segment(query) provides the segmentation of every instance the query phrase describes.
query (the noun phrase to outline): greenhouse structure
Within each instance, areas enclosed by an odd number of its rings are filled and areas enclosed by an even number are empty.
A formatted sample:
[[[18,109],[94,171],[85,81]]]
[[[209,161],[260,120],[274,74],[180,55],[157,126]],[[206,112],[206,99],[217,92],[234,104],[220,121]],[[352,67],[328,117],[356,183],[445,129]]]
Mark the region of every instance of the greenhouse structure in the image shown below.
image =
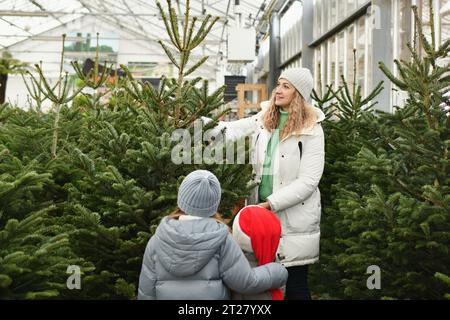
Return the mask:
[[[450,0],[0,0],[0,300],[428,300],[450,300]],[[187,305],[173,314],[192,314]]]

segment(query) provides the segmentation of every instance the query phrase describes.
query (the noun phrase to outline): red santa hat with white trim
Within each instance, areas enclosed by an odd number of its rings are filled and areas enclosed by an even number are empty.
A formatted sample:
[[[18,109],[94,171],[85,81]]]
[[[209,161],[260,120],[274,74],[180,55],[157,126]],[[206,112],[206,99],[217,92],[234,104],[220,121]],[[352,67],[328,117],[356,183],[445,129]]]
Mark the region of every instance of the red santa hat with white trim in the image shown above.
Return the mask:
[[[258,262],[258,265],[263,265],[275,261],[276,254],[281,236],[281,223],[275,214],[271,211],[260,206],[253,205],[245,207],[236,215],[233,225],[233,237],[243,251],[253,253]],[[273,300],[283,300],[283,295],[280,289],[271,290]]]

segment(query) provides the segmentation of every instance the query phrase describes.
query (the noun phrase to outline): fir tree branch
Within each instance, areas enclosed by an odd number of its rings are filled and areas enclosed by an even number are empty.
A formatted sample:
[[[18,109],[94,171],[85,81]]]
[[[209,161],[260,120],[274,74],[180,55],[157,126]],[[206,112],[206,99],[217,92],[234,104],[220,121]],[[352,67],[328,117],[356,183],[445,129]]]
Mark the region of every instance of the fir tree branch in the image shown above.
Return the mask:
[[[430,53],[433,53],[435,51],[436,45],[436,37],[434,25],[435,16],[434,18],[433,0],[429,1],[429,12],[431,31],[431,37],[432,41],[431,45],[432,47],[430,51]],[[433,65],[434,67],[434,62]]]
[[[202,33],[199,30],[199,33],[197,35],[199,36],[197,40],[195,42],[193,39],[191,49],[192,49],[198,46],[205,38],[209,33],[216,22],[220,19],[219,17],[215,17],[206,30]],[[208,20],[208,17],[207,18]]]
[[[402,90],[407,90],[407,85],[403,82],[395,77],[393,74],[387,67],[384,63],[380,61],[379,63],[379,67],[382,71],[396,86]],[[398,62],[395,63],[398,64]]]
[[[209,13],[202,22],[202,23],[196,34],[190,43],[189,50],[193,50],[194,48],[198,46],[198,44],[202,41],[199,41],[200,37],[204,31],[207,24],[211,18],[212,17]]]
[[[183,71],[183,79],[186,75],[184,72],[184,71],[187,65],[190,54],[190,52],[188,51],[183,51],[181,54],[180,64],[181,68]]]
[[[169,25],[169,23],[166,15],[165,14],[163,9],[159,1],[157,1],[157,6],[159,10],[164,23],[168,34],[170,39],[174,46],[180,50],[181,50],[181,47],[179,47],[176,41]]]
[[[198,62],[187,71],[186,70],[185,76],[187,76],[189,75],[199,68],[202,64],[206,62],[209,57],[207,56],[204,57],[203,56],[199,62]]]
[[[184,50],[188,45],[187,32],[189,24],[189,18],[190,4],[190,0],[186,0],[186,2],[185,7],[186,5],[185,14],[185,22],[183,28],[183,46]]]
[[[197,22],[197,17],[194,17],[191,24],[188,35],[186,42],[186,48],[190,48],[192,37],[195,26],[196,20]]]
[[[180,66],[177,62],[173,55],[170,51],[163,43],[160,39],[158,42],[161,46],[165,52],[168,57],[178,70],[179,68],[180,70]]]
[[[44,85],[46,91],[43,90],[42,86],[40,86],[38,81],[36,79],[31,73],[32,72],[27,72],[30,76],[30,77],[38,87],[44,95],[46,97],[50,100],[50,101],[55,102],[59,99],[58,98],[54,93],[55,88],[60,85],[60,81],[58,81],[55,85],[53,89],[51,88],[43,74],[43,73],[39,66],[36,64],[35,66],[37,70],[43,85]]]
[[[167,0],[167,1],[169,5],[169,12],[170,22],[172,29],[172,33],[173,31],[174,38],[177,44],[177,46],[182,52],[184,49],[182,45],[180,40],[180,36],[178,26],[178,18],[174,8],[171,7],[171,3],[170,0]]]
[[[419,42],[422,46],[427,54],[431,54],[429,53],[432,52],[434,48],[431,48],[430,44],[426,38],[422,28],[423,22],[422,24],[422,19],[419,17],[418,10],[416,6],[412,6],[412,9],[414,14],[415,20],[417,23],[417,31],[419,39]],[[433,25],[432,28],[433,30]]]

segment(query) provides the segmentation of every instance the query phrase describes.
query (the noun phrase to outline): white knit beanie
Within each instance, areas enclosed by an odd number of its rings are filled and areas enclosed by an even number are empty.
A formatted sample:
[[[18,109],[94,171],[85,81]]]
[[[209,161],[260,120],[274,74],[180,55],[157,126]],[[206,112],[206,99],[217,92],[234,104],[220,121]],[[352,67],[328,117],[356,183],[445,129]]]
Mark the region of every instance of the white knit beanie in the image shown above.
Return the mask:
[[[297,90],[302,96],[305,100],[309,101],[314,85],[314,80],[312,74],[310,70],[306,68],[291,68],[282,72],[279,79],[284,79],[289,81]]]

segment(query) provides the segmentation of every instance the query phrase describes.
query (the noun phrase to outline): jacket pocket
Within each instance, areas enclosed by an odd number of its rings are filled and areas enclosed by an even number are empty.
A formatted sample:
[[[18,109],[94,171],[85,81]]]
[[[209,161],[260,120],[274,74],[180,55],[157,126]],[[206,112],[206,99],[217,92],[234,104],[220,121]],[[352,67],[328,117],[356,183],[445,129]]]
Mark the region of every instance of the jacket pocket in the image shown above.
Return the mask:
[[[319,203],[317,201],[317,197],[313,195],[305,201],[285,210],[286,220],[286,233],[290,234],[297,233],[312,233],[317,232],[320,228],[320,209]]]

